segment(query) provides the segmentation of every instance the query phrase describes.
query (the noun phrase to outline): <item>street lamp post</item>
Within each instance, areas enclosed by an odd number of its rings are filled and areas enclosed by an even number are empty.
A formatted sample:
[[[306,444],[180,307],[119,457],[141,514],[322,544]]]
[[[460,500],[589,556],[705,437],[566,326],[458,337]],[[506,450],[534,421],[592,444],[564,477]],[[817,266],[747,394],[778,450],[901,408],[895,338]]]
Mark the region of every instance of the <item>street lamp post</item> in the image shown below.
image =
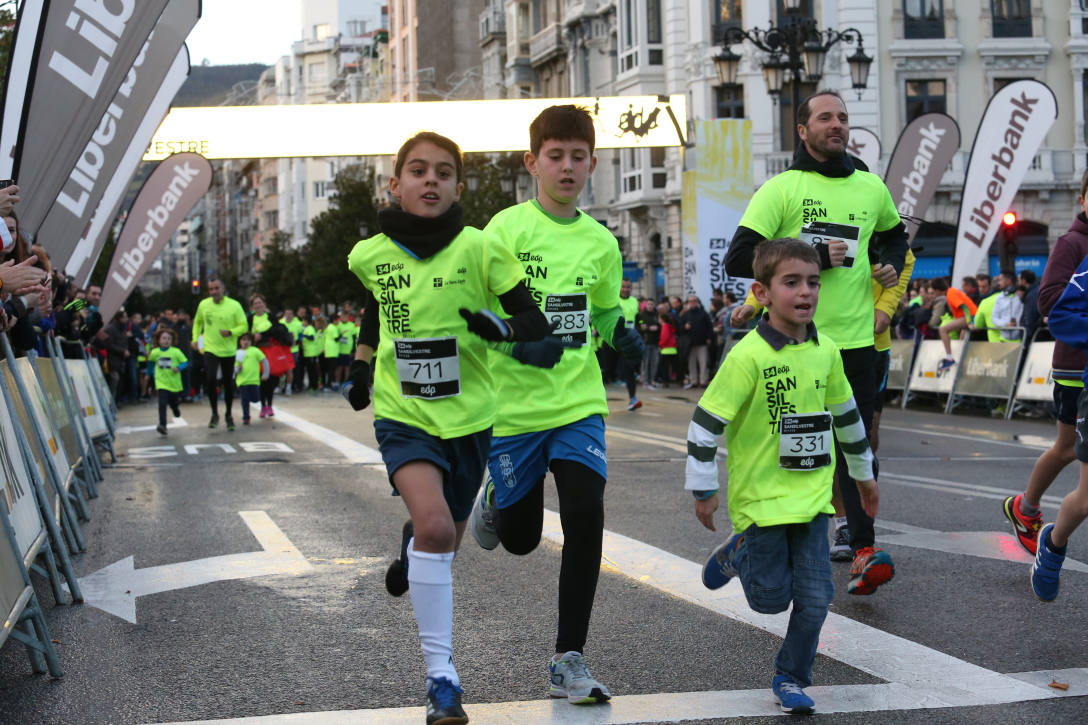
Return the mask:
[[[855,28],[820,30],[812,18],[795,18],[787,24],[747,30],[734,26],[725,27],[720,40],[723,50],[713,58],[722,84],[735,85],[741,56],[732,50],[732,46],[748,41],[766,54],[761,63],[765,84],[775,103],[788,76],[791,84],[793,110],[795,114],[800,103],[800,84],[803,76],[812,82],[818,82],[822,76],[827,52],[839,42],[857,45],[855,52],[848,57],[852,86],[859,94],[866,88],[872,59],[864,53],[862,34]],[[787,3],[787,13],[797,13],[799,2]],[[795,126],[795,149],[798,143]]]

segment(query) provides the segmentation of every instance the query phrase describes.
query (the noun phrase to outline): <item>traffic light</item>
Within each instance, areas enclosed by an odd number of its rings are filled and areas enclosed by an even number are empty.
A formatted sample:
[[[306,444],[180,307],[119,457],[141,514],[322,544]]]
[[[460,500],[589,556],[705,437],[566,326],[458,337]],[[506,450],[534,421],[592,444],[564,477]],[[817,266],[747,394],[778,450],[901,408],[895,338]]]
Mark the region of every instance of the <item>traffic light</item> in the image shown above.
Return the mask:
[[[1002,217],[1002,227],[1003,238],[998,253],[1000,267],[1002,271],[1014,269],[1018,248],[1016,242],[1018,231],[1018,218],[1016,213],[1010,210],[1005,212]]]
[[[191,291],[193,295],[200,295],[200,283],[198,279],[193,279],[191,283]]]

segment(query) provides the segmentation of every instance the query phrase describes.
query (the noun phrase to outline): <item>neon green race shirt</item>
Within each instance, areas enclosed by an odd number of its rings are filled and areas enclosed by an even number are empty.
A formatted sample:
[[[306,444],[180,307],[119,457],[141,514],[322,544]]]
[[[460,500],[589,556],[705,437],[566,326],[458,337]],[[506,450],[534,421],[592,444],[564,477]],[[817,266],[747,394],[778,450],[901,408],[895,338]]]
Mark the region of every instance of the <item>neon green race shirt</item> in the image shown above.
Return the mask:
[[[493,349],[488,356],[498,390],[498,406],[494,436],[508,436],[553,429],[597,414],[607,416],[608,408],[591,337],[591,314],[598,310],[613,311],[609,325],[595,317],[592,321],[604,339],[611,339],[618,311],[622,261],[616,238],[603,226],[581,211],[571,219],[553,217],[534,200],[505,209],[494,216],[485,230],[496,234],[521,263],[530,291],[549,321],[561,323],[554,334],[581,346],[565,350],[560,362],[552,369],[527,366]]]
[[[811,243],[829,239],[844,239],[850,247],[847,256],[854,259],[853,265],[822,270],[820,295],[814,321],[821,335],[826,334],[835,339],[843,350],[874,345],[874,312],[868,247],[873,232],[889,230],[901,222],[890,193],[880,177],[868,172],[857,171],[844,178],[831,178],[812,171],[788,170],[771,178],[756,191],[739,223],[766,238],[797,237]]]
[[[183,388],[180,372],[173,370],[179,365],[187,362],[187,356],[178,348],[172,346],[164,350],[160,347],[156,347],[148,354],[148,362],[154,366],[154,372],[155,388],[169,392],[181,392]]]
[[[322,334],[323,344],[323,353],[326,358],[336,359],[339,355],[340,348],[338,326],[334,323],[330,322],[324,329]]]
[[[853,395],[844,373],[841,356],[835,342],[823,334],[798,345],[788,344],[777,352],[756,330],[744,336],[732,349],[700,400],[698,406],[728,421],[725,430],[728,478],[728,508],[735,532],[743,531],[753,523],[763,526],[808,522],[818,513],[833,513],[831,497],[835,455],[832,446],[830,464],[808,470],[793,470],[779,467],[780,443],[779,424],[784,415],[824,412],[827,404],[843,403]]]
[[[193,339],[203,335],[204,351],[219,357],[233,357],[237,347],[237,338],[248,330],[248,323],[241,305],[235,300],[225,296],[217,305],[210,297],[203,299],[199,304],[193,322]],[[232,334],[228,337],[223,337],[219,332],[225,329]]]
[[[302,331],[302,348],[304,357],[316,357],[322,354],[322,340],[314,326],[311,324],[306,326]]]
[[[339,354],[354,354],[355,346],[356,329],[354,323],[350,320],[345,320],[337,323],[337,328],[339,332]]]
[[[243,356],[240,362],[240,368],[236,376],[236,383],[238,386],[249,385],[259,385],[261,376],[261,362],[267,358],[262,351],[253,344],[243,350],[237,352]]]
[[[485,340],[470,332],[458,309],[463,307],[473,311],[488,307],[494,297],[510,292],[525,276],[514,255],[491,234],[466,226],[452,242],[432,256],[420,260],[383,233],[358,243],[348,256],[348,267],[377,299],[380,333],[375,362],[374,418],[395,420],[421,429],[438,438],[455,438],[484,430],[493,425],[495,417],[495,393]]]
[[[284,323],[285,326],[291,334],[293,342],[290,348],[290,352],[295,353],[299,352],[299,339],[305,327],[302,322],[298,317],[294,317],[289,323]]]

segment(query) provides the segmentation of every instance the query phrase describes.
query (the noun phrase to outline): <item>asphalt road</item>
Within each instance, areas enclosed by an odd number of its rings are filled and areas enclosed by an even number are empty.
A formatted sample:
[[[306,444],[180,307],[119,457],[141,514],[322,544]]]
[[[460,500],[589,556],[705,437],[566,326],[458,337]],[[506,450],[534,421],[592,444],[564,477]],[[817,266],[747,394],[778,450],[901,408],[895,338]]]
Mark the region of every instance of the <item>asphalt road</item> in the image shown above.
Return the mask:
[[[183,405],[184,425],[159,438],[153,405],[129,406],[120,412],[119,465],[108,467],[84,530],[89,550],[74,560],[88,603],[55,606],[47,586],[37,586],[65,673],[59,680],[32,675],[22,646],[10,640],[0,651],[0,723],[147,723],[249,718],[266,723],[421,723],[425,673],[408,596],[394,600],[384,590],[384,572],[397,547],[405,512],[376,462],[371,414],[351,412],[338,395],[289,397],[279,408],[286,415],[229,432],[206,429],[207,405]],[[1030,591],[1029,566],[1009,538],[1000,499],[1022,489],[1037,456],[1055,434],[1052,422],[991,419],[982,409],[949,416],[923,407],[885,410],[881,439],[881,513],[878,537],[896,561],[896,579],[870,598],[846,595],[848,564],[835,564],[836,595],[814,672],[818,722],[1084,722],[1088,711],[1088,566],[1066,570],[1057,602],[1041,604]],[[665,390],[645,394],[645,408],[628,414],[622,388],[609,387],[609,483],[606,495],[606,550],[586,659],[616,697],[608,707],[575,708],[546,697],[546,663],[553,650],[559,549],[557,532],[526,558],[480,549],[468,535],[455,563],[455,653],[473,723],[617,723],[770,721],[778,712],[767,688],[786,615],[763,618],[748,611],[736,582],[713,594],[698,584],[698,568],[729,527],[722,513],[716,535],[696,522],[690,495],[682,490],[686,428],[698,391]],[[1074,465],[1061,474],[1043,503],[1048,521],[1077,479]],[[1070,544],[1070,559],[1088,562],[1088,529]],[[1070,684],[1067,692],[1046,686],[1053,680]],[[555,511],[553,490],[545,504]]]

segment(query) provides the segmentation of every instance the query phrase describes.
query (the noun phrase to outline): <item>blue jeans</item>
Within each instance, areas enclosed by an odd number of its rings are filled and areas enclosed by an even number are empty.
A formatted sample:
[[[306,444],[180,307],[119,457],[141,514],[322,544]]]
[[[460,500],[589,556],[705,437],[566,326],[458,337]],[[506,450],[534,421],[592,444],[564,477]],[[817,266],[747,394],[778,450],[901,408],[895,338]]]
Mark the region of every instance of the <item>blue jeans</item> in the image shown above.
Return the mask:
[[[745,532],[745,538],[737,552],[737,566],[745,595],[751,608],[760,613],[773,614],[785,611],[792,601],[793,607],[784,641],[775,661],[775,674],[784,674],[803,687],[811,686],[812,669],[821,630],[834,594],[829,553],[827,514],[819,514],[811,522],[762,527],[753,524]]]
[[[260,401],[260,385],[246,385],[238,386],[243,415],[243,421],[250,420],[249,408],[251,403],[257,405]]]

